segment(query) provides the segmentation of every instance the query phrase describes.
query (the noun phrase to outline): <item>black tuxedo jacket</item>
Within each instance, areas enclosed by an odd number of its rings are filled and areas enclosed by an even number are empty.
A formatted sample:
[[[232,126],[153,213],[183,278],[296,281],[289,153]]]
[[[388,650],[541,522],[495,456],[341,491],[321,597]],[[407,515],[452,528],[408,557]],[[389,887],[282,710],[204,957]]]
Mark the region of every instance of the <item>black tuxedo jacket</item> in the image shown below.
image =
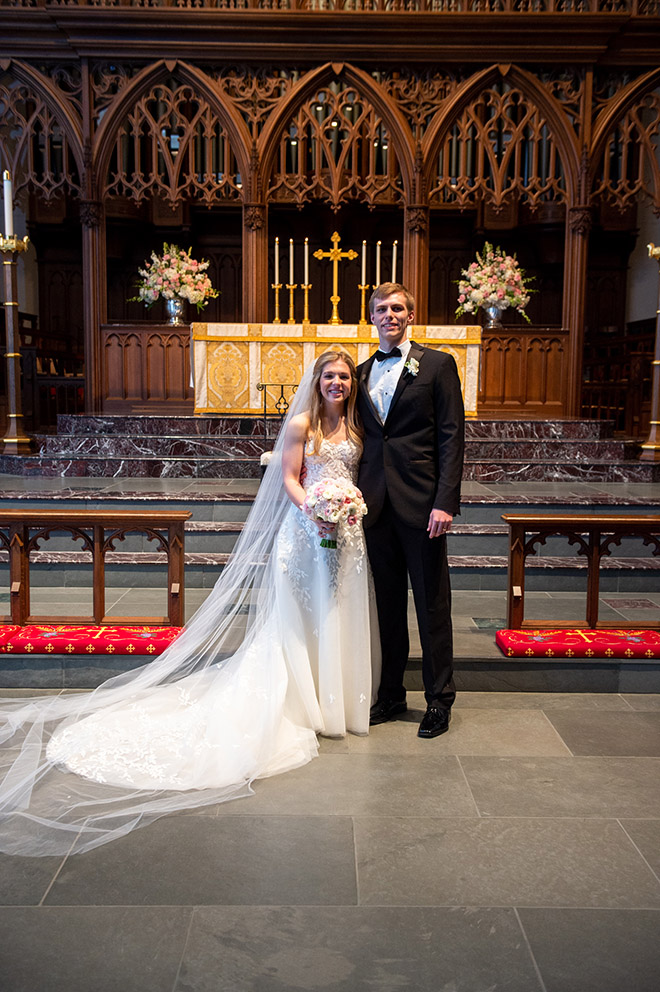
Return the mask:
[[[396,512],[411,526],[426,529],[431,509],[437,508],[455,516],[459,511],[464,449],[464,409],[459,376],[453,356],[412,343],[408,358],[420,363],[416,376],[404,369],[398,382],[385,423],[381,421],[367,390],[373,356],[358,367],[358,408],[364,429],[364,447],[357,481],[369,509],[363,524],[368,528],[378,520],[387,493]]]

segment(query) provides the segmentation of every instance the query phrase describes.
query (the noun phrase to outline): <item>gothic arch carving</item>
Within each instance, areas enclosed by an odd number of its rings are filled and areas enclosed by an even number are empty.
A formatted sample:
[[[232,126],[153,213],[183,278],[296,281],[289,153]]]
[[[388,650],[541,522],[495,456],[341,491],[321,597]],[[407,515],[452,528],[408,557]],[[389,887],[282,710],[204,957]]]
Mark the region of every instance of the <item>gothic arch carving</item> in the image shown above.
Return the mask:
[[[509,65],[493,65],[476,73],[450,95],[429,126],[422,140],[422,147],[424,159],[424,186],[427,193],[432,188],[433,174],[442,145],[454,125],[458,123],[462,114],[470,105],[488,86],[503,80],[519,90],[543,116],[548,126],[552,139],[556,144],[562,166],[566,201],[571,205],[579,196],[579,168],[580,164],[578,143],[574,131],[557,102],[533,75],[517,66]]]
[[[652,201],[656,214],[660,214],[660,164],[658,160],[660,145],[660,69],[654,69],[638,78],[622,89],[606,104],[597,119],[593,131],[589,173],[589,187],[595,200],[604,197],[623,210],[641,194],[646,195]]]
[[[382,121],[393,147],[399,167],[404,201],[409,202],[412,198],[414,178],[414,142],[408,121],[385,90],[367,73],[349,64],[327,63],[308,73],[293,87],[271,115],[259,137],[257,145],[259,160],[259,183],[261,188],[267,189],[275,168],[276,160],[285,129],[293,117],[319,90],[333,82],[341,82],[354,89],[371,106]]]
[[[57,124],[61,128],[67,143],[67,149],[73,157],[78,174],[78,180],[81,185],[84,181],[85,165],[83,148],[82,123],[72,104],[51,80],[28,64],[18,60],[10,60],[1,67],[18,82],[23,83],[37,98],[41,100]],[[70,191],[79,194],[80,190],[71,177],[67,177],[67,185]],[[24,183],[18,176],[17,189],[26,184],[31,177],[27,176]],[[24,146],[30,135],[24,134],[20,136],[21,144]],[[10,168],[16,165],[7,161],[6,166]],[[43,190],[45,197],[49,195],[48,190]]]
[[[634,80],[616,94],[603,110],[596,121],[593,128],[591,147],[591,160],[594,165],[603,153],[605,144],[612,129],[641,98],[660,86],[660,68],[655,68]]]
[[[171,75],[175,75],[182,84],[190,86],[197,97],[205,101],[227,133],[231,149],[237,164],[237,169],[244,181],[249,180],[251,139],[247,128],[239,113],[227,102],[222,102],[217,86],[202,70],[183,61],[162,60],[147,67],[136,75],[123,89],[102,119],[94,139],[95,176],[98,189],[97,195],[102,195],[103,191],[101,187],[105,179],[118,136],[127,116],[140,100],[148,95],[150,89],[162,83]],[[244,186],[238,199],[243,199],[247,194]]]

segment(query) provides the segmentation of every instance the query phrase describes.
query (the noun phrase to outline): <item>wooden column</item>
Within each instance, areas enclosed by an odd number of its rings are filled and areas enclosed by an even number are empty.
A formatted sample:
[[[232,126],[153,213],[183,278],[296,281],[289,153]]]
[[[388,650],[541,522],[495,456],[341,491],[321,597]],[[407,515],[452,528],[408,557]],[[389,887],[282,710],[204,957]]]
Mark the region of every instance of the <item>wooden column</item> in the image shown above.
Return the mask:
[[[588,238],[592,220],[590,208],[581,206],[569,209],[566,222],[562,320],[563,326],[569,330],[569,350],[567,394],[565,415],[579,417],[581,410],[582,375],[584,340],[584,322],[587,287]]]
[[[428,319],[429,277],[429,207],[424,205],[412,205],[405,208],[404,225],[403,282],[415,298],[415,324],[426,324]]]
[[[647,438],[641,447],[640,460],[660,462],[660,289],[659,287],[658,304],[656,312],[656,329],[654,353],[652,364],[651,384],[652,388],[651,403],[650,430]],[[660,266],[660,248],[651,243],[648,247],[649,257],[657,260]]]
[[[82,201],[80,210],[83,235],[82,252],[85,360],[85,409],[87,413],[99,412],[101,408],[102,384],[101,325],[107,322],[106,251],[105,216],[102,204],[96,201]]]
[[[242,321],[246,323],[268,323],[272,318],[270,302],[272,296],[268,274],[268,236],[267,213],[265,205],[260,203],[245,203],[243,209],[243,256],[242,279],[243,292],[242,311]]]

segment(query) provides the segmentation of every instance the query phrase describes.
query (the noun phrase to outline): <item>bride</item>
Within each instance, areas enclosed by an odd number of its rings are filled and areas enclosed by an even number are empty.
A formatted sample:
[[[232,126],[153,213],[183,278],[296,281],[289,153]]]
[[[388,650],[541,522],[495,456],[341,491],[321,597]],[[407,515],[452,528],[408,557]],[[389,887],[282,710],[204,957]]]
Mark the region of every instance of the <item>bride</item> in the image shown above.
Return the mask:
[[[355,482],[362,447],[355,409],[357,383],[355,365],[346,351],[326,351],[302,379],[236,549],[210,596],[164,655],[141,668],[108,680],[92,693],[4,700],[0,704],[0,852],[33,855],[80,853],[119,837],[170,812],[249,796],[252,781],[299,767],[318,754],[317,735],[367,734],[373,685],[378,686],[380,654],[362,526],[341,521],[334,526],[310,518],[303,509],[307,489],[319,481]]]

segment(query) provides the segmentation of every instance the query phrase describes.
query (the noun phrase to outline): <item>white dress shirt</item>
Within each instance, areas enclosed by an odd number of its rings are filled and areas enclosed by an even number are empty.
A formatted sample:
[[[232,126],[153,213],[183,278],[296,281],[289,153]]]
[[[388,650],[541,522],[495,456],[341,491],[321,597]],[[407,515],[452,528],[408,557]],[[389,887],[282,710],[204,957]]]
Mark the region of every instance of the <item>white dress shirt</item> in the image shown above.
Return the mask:
[[[406,339],[398,345],[402,356],[395,356],[379,361],[373,360],[368,382],[368,388],[369,394],[382,422],[386,420],[394,393],[401,375],[411,347],[410,339]]]

